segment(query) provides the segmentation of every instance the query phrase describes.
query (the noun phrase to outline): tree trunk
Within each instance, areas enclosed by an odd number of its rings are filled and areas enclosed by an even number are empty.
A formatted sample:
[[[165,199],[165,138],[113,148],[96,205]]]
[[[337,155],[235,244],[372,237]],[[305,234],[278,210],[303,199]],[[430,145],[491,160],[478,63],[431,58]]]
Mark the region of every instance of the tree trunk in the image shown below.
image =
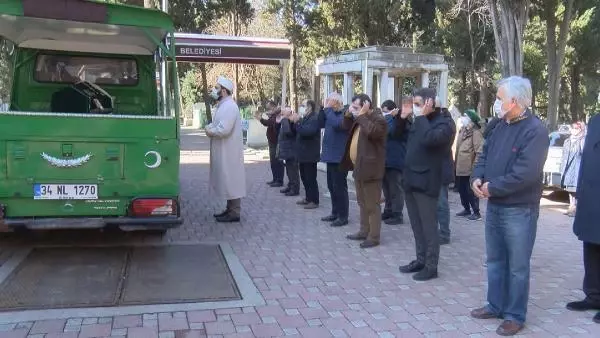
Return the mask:
[[[461,71],[461,76],[460,89],[458,98],[459,108],[462,112],[463,111],[467,108],[467,85],[468,87],[467,80],[467,72],[468,71],[465,70]]]
[[[202,82],[202,89],[203,101],[204,99],[206,113],[207,123],[211,123],[212,121],[212,115],[211,111],[210,98],[208,94],[208,89],[207,74],[206,65],[205,63],[201,63],[199,64]]]
[[[480,116],[484,118],[490,116],[489,112],[488,93],[487,82],[485,70],[484,68],[480,74],[478,74],[479,92],[479,100],[478,104]]]
[[[513,75],[522,75],[523,71],[523,40],[524,30],[528,20],[529,4],[530,0],[489,0],[489,9],[494,33],[497,57],[500,64],[503,77],[507,77]]]
[[[585,115],[583,111],[583,106],[580,89],[581,85],[581,73],[579,61],[570,67],[570,73],[571,81],[570,79],[571,94],[570,113],[572,122],[585,120]]]
[[[547,116],[549,127],[553,130],[557,127],[558,121],[558,112],[560,101],[560,84],[562,65],[564,58],[566,46],[573,10],[574,0],[567,0],[560,28],[558,40],[556,38],[556,32],[557,20],[555,15],[557,7],[557,2],[555,1],[551,4],[546,3],[544,7],[544,15],[546,19],[547,54],[548,56],[548,107]]]

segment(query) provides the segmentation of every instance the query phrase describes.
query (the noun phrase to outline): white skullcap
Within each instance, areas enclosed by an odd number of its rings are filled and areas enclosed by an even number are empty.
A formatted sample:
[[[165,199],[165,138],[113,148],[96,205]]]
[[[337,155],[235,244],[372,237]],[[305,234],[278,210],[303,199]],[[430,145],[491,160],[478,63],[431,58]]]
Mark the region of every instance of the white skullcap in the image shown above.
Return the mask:
[[[234,85],[232,81],[222,76],[219,76],[217,82],[220,86],[227,89],[231,92],[235,91],[234,90]]]

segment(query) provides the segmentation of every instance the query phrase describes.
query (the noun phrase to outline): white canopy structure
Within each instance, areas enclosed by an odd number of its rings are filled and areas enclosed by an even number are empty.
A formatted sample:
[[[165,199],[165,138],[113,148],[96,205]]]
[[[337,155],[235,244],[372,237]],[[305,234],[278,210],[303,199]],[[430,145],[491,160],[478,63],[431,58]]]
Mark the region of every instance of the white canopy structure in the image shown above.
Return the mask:
[[[342,95],[347,105],[354,94],[354,78],[360,75],[362,84],[362,91],[373,98],[374,103],[379,106],[385,100],[392,99],[396,102],[400,102],[402,94],[402,88],[404,77],[414,77],[417,81],[416,85],[424,87],[433,87],[437,89],[440,104],[446,108],[448,104],[448,67],[442,55],[435,54],[413,53],[411,49],[406,48],[383,46],[373,46],[346,51],[316,61],[316,74],[320,79],[315,82],[315,97],[326,96],[333,91],[334,79],[337,75],[343,77]],[[430,83],[430,75],[435,76],[435,83]]]

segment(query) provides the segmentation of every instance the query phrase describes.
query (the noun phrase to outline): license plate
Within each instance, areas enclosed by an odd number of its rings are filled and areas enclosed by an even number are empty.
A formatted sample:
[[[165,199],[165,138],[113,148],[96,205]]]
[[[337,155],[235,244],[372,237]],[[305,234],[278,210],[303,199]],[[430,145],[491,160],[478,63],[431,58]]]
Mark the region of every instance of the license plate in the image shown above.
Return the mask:
[[[98,187],[94,184],[34,184],[34,199],[39,200],[60,200],[64,199],[81,200],[89,200],[98,199]]]

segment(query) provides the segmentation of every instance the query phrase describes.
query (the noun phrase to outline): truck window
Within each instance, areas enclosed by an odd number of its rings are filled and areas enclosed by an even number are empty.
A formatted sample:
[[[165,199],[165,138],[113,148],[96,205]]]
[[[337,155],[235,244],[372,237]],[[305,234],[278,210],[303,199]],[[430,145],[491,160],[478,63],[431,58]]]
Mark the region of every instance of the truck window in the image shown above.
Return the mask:
[[[48,83],[75,83],[81,81],[86,81],[100,85],[127,86],[134,86],[138,84],[138,71],[135,59],[125,58],[56,55],[52,54],[40,54],[37,56],[34,74],[34,79],[39,82]]]

